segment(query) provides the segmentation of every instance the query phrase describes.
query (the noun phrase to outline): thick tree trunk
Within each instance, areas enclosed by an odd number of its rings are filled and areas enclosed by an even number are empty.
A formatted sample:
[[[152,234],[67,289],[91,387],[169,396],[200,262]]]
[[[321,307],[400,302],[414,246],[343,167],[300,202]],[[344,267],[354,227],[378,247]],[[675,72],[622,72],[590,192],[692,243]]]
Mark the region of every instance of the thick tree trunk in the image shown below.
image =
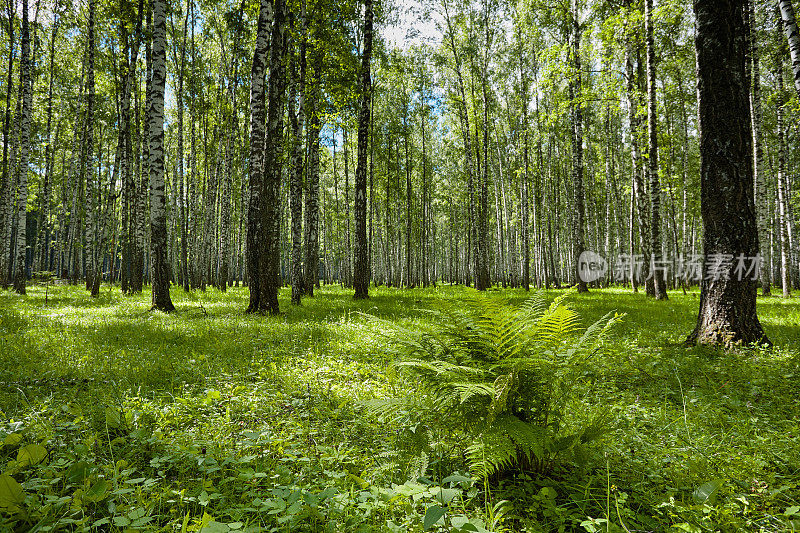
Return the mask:
[[[273,15],[272,2],[268,0],[261,0],[256,39],[251,72],[250,113],[249,197],[247,235],[247,266],[250,294],[248,312],[258,312],[262,307],[260,300],[260,277],[259,273],[260,241],[263,231],[262,195],[264,176],[265,104],[264,88],[266,72],[266,61]]]
[[[646,45],[648,109],[648,145],[649,149],[648,162],[650,193],[650,219],[652,257],[651,270],[653,277],[654,297],[659,300],[664,300],[668,299],[666,290],[665,273],[659,266],[661,262],[661,236],[660,232],[661,222],[660,218],[661,190],[658,169],[657,105],[656,92],[655,50],[652,18],[653,0],[645,0]]]
[[[756,281],[751,274],[737,269],[739,260],[756,257],[758,250],[758,236],[753,195],[752,152],[752,138],[745,67],[746,42],[744,20],[744,0],[694,0],[697,33],[695,42],[697,58],[701,169],[701,208],[704,227],[704,251],[706,270],[701,286],[700,306],[696,328],[687,339],[688,343],[732,345],[768,342],[758,318],[756,308]]]
[[[268,99],[267,124],[265,143],[263,188],[261,197],[263,218],[258,267],[260,296],[257,311],[275,315],[279,313],[278,294],[280,283],[280,192],[283,146],[283,118],[286,83],[286,67],[284,63],[287,36],[286,25],[287,9],[285,0],[276,0],[274,20],[270,48],[270,71],[267,95]]]
[[[354,266],[354,279],[355,299],[363,299],[368,298],[371,265],[367,239],[366,223],[367,209],[366,203],[367,171],[367,155],[372,95],[372,90],[370,66],[372,49],[373,31],[373,9],[372,0],[365,0],[364,35],[364,48],[362,52],[362,60],[360,76],[360,109],[357,140],[358,144],[354,207],[355,223]]]
[[[175,311],[169,294],[170,285],[167,238],[167,228],[165,198],[165,181],[164,138],[164,98],[166,75],[166,23],[165,0],[152,0],[153,17],[152,48],[152,93],[148,108],[148,122],[150,193],[151,251],[152,267],[152,308],[166,312]]]

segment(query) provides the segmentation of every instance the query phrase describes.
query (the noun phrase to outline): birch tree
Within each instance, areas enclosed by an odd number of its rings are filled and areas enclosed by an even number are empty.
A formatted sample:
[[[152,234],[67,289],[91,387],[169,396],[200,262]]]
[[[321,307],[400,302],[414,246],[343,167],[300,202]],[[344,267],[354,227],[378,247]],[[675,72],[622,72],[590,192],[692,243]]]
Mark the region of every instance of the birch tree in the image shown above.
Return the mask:
[[[373,9],[372,0],[364,0],[364,41],[361,68],[359,79],[360,103],[358,129],[358,145],[355,190],[355,201],[354,205],[355,221],[354,276],[355,299],[364,299],[369,297],[368,291],[370,279],[370,260],[367,239],[367,229],[366,225],[367,211],[367,153],[369,141],[369,134],[372,90],[370,66],[372,50],[373,30]]]
[[[165,191],[164,129],[164,99],[166,75],[166,25],[165,0],[152,0],[153,17],[152,48],[152,93],[147,112],[148,123],[150,195],[150,211],[152,271],[152,308],[166,312],[171,312],[175,309],[170,297],[170,289]]]
[[[697,59],[701,168],[701,199],[704,234],[705,265],[711,265],[721,257],[754,257],[758,252],[758,236],[753,195],[752,139],[745,60],[746,48],[744,12],[745,0],[693,0],[697,32],[695,42]],[[696,327],[687,339],[687,343],[732,345],[768,342],[757,315],[756,306],[756,280],[737,274],[735,261],[728,261],[718,269],[718,275],[704,276],[701,286],[700,305]]]

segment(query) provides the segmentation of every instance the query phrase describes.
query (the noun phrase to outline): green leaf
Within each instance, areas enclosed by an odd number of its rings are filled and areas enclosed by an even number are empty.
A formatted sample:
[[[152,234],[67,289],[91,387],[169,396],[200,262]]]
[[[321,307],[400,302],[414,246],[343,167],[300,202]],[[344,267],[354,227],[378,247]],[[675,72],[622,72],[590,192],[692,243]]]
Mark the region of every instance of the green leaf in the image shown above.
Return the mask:
[[[13,446],[19,444],[23,438],[21,434],[17,433],[12,433],[7,435],[3,441],[3,445]]]
[[[105,410],[105,421],[107,426],[111,428],[116,428],[120,427],[121,421],[120,411],[112,407],[107,407]]]
[[[71,483],[82,483],[90,474],[93,467],[91,464],[85,461],[78,461],[70,466],[66,471],[64,475],[67,480]]]
[[[93,502],[97,502],[103,499],[106,495],[108,491],[109,487],[109,483],[104,479],[100,479],[92,485],[84,494],[84,499]]]
[[[800,514],[800,506],[790,506],[789,508],[788,506],[784,513],[785,516],[791,516],[795,515]]]
[[[457,474],[453,474],[443,479],[441,483],[463,483],[471,486],[473,482],[472,478]]]
[[[0,508],[10,508],[23,501],[23,491],[22,487],[14,478],[7,474],[2,474],[0,477]]]
[[[676,524],[673,524],[672,527],[681,531],[684,531],[688,533],[700,533],[701,529],[697,526],[687,523],[680,523]]]
[[[433,505],[427,508],[423,521],[423,526],[425,530],[429,530],[443,517],[446,512],[446,509],[438,505]]]
[[[449,504],[455,497],[461,493],[461,489],[455,489],[443,488],[436,491],[434,496],[436,500],[445,505]]]
[[[37,464],[45,460],[48,454],[47,450],[39,444],[30,444],[18,450],[17,461],[20,467]]]
[[[230,530],[226,524],[214,521],[212,521],[200,530],[200,533],[228,533]]]
[[[700,504],[708,502],[710,503],[714,501],[716,494],[722,486],[722,481],[718,480],[712,480],[714,481],[707,482],[698,487],[692,494],[695,503]]]

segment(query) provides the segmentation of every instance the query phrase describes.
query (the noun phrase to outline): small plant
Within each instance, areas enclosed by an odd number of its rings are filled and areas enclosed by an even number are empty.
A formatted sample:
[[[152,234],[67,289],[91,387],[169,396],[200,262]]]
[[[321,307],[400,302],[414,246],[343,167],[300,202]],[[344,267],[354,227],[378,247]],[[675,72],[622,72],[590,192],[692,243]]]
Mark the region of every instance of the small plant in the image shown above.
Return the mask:
[[[45,285],[45,306],[48,302],[49,287],[53,281],[55,277],[55,272],[49,271],[37,271],[33,273],[33,279]]]
[[[395,366],[406,371],[419,385],[419,393],[408,398],[370,401],[367,406],[376,414],[412,429],[415,438],[409,439],[418,452],[430,452],[430,432],[420,431],[422,427],[468,438],[465,453],[474,474],[482,478],[516,466],[542,473],[552,465],[557,455],[570,452],[577,463],[585,463],[588,455],[584,445],[604,433],[607,421],[602,418],[569,430],[565,418],[568,408],[578,403],[573,391],[578,377],[592,357],[600,348],[607,333],[622,316],[608,313],[580,334],[578,314],[564,303],[565,295],[549,303],[541,296],[537,296],[517,308],[502,300],[475,300],[463,310],[432,311],[435,327],[420,331],[403,328],[376,318],[371,318],[387,337],[387,347],[397,357]]]

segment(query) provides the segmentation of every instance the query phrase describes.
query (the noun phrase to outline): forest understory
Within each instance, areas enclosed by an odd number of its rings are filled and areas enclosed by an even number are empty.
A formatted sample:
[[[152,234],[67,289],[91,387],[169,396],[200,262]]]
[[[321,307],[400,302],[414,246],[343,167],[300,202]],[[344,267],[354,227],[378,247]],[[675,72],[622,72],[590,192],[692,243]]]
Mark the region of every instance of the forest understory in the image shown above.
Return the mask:
[[[442,330],[436,310],[478,307],[497,313],[520,308],[532,295],[521,290],[477,291],[461,286],[413,289],[376,288],[368,301],[353,300],[351,291],[325,285],[300,306],[288,306],[289,289],[279,291],[283,314],[267,317],[245,313],[247,288],[188,293],[172,290],[175,313],[150,312],[151,295],[124,296],[104,284],[97,298],[76,286],[31,284],[25,297],[6,292],[0,295],[0,531],[508,531],[792,531],[800,528],[800,455],[798,419],[800,376],[797,336],[800,308],[796,299],[758,298],[760,320],[774,345],[771,349],[741,348],[727,352],[682,344],[695,323],[699,292],[670,291],[667,303],[622,289],[536,292],[547,305],[555,299],[580,315],[578,332],[612,311],[626,314],[610,326],[606,339],[581,364],[565,400],[562,428],[581,428],[602,421],[596,439],[542,451],[543,462],[522,462],[484,477],[470,473],[469,434],[404,413],[381,417],[368,407],[378,398],[424,399],[433,394],[400,363],[395,348],[402,343],[380,318],[410,333]],[[412,441],[424,433],[428,451],[416,453]]]

